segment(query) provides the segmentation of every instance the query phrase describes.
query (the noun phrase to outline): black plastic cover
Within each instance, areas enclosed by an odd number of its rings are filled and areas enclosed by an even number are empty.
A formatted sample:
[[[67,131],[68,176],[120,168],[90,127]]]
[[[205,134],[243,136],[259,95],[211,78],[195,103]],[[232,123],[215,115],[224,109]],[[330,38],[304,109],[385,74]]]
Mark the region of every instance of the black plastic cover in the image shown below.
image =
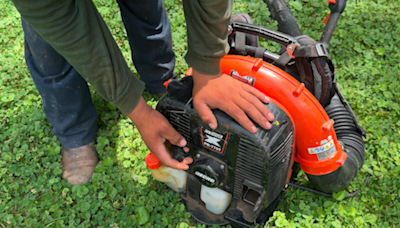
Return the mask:
[[[279,201],[278,199],[284,189],[289,174],[293,150],[294,126],[289,117],[279,106],[271,102],[265,106],[275,115],[272,129],[266,130],[256,125],[258,132],[254,134],[247,131],[225,113],[219,110],[212,110],[218,122],[218,128],[214,130],[203,123],[192,105],[191,93],[193,85],[192,77],[186,77],[178,81],[173,81],[169,84],[167,96],[162,97],[156,108],[170,121],[172,126],[186,138],[190,150],[187,154],[180,147],[173,147],[173,154],[178,161],[187,156],[192,157],[194,161],[190,166],[186,192],[180,195],[186,200],[188,210],[193,216],[203,223],[211,225],[215,224],[220,225],[227,223],[245,223],[249,226],[260,219],[269,218],[266,212],[271,213]],[[204,204],[200,199],[200,185],[212,187],[217,187],[232,194],[232,203],[225,213],[219,216],[212,216],[205,208]]]

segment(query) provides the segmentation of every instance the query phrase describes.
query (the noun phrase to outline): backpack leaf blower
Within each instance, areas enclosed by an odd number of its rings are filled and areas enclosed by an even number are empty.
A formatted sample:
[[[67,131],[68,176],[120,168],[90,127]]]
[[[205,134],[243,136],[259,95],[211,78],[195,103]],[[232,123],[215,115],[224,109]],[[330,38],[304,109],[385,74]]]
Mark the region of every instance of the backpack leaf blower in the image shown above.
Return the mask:
[[[193,81],[191,76],[169,82],[168,93],[159,101],[157,108],[170,122],[173,127],[187,140],[190,151],[186,153],[180,147],[173,147],[173,157],[180,161],[188,155],[195,160],[187,171],[171,169],[162,165],[153,153],[146,155],[146,162],[155,178],[165,183],[180,194],[193,218],[207,225],[225,225],[230,224],[234,227],[252,227],[254,223],[263,223],[272,214],[279,202],[291,176],[294,164],[298,164],[307,175],[311,183],[320,191],[328,193],[341,191],[348,186],[362,166],[365,158],[364,145],[362,137],[364,133],[352,110],[337,86],[333,66],[328,55],[328,44],[339,17],[345,6],[346,1],[336,0],[336,4],[331,3],[331,14],[321,42],[316,42],[310,38],[302,35],[285,1],[265,0],[273,17],[278,18],[279,28],[286,29],[285,33],[251,24],[247,16],[231,21],[229,40],[231,47],[230,53],[221,60],[221,68],[223,72],[254,87],[268,96],[272,101],[265,106],[276,116],[269,131],[256,125],[259,130],[254,134],[250,133],[225,113],[219,110],[212,110],[218,122],[218,128],[213,130],[201,120],[192,104],[192,95]],[[258,47],[258,36],[283,45],[282,50],[278,53],[273,53],[262,47]]]

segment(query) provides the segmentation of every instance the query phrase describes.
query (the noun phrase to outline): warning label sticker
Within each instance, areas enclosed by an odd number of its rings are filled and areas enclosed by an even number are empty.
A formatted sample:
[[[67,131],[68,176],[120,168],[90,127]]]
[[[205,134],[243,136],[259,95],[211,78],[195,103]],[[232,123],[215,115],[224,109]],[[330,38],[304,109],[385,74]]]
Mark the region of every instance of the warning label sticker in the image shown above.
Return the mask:
[[[213,131],[206,129],[201,128],[201,138],[203,146],[212,150],[218,153],[222,154],[224,151],[224,150],[229,134],[226,134],[226,135]]]
[[[331,140],[322,145],[318,147],[308,148],[309,155],[310,154],[317,154],[319,160],[321,160],[327,158],[336,151],[335,145],[333,139],[331,139]]]

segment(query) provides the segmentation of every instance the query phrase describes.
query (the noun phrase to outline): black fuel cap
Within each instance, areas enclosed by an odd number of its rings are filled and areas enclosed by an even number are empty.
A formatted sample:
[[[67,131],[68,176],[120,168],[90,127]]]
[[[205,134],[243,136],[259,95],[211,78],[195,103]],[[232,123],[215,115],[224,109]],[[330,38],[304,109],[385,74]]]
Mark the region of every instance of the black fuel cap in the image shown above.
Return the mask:
[[[192,174],[203,184],[208,187],[217,187],[224,178],[224,170],[223,166],[214,160],[210,158],[202,158],[200,159],[196,160],[192,167]]]

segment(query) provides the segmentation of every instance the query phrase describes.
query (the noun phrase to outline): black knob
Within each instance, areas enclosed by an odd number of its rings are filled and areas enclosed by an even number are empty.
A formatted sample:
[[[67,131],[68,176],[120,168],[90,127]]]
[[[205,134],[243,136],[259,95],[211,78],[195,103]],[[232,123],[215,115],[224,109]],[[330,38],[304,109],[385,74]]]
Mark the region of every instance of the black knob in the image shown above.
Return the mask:
[[[217,187],[223,180],[225,176],[225,166],[221,164],[210,158],[201,158],[197,160],[196,160],[191,169],[193,175],[203,184],[208,187]]]

